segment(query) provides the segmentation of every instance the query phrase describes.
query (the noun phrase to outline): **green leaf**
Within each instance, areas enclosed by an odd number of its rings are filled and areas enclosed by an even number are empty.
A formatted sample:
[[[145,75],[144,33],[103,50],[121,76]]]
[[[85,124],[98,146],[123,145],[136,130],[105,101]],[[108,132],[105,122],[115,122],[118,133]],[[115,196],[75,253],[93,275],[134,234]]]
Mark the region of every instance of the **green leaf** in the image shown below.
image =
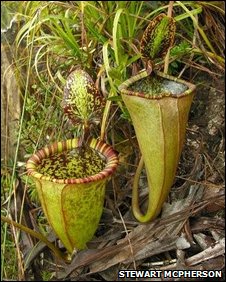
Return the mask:
[[[120,16],[124,9],[118,9],[115,16],[113,24],[113,45],[115,56],[116,64],[119,65],[119,53],[118,51],[120,44],[118,41],[117,32],[119,25],[119,20]]]

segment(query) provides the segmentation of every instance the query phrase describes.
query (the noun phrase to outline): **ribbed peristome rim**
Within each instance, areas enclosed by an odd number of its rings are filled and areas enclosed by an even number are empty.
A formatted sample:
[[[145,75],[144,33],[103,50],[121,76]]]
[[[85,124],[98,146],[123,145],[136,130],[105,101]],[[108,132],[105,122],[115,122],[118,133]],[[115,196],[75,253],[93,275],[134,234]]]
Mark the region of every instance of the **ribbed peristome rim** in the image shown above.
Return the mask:
[[[151,95],[140,92],[129,90],[130,85],[143,78],[147,77],[148,75],[147,71],[145,70],[134,76],[125,81],[118,87],[122,94],[133,96],[136,96],[148,99],[160,99],[165,97],[180,98],[193,93],[196,88],[197,87],[193,84],[184,80],[168,75],[158,71],[153,71],[156,75],[172,81],[180,83],[185,85],[189,88],[188,89],[182,93],[179,94],[161,93],[157,95]]]
[[[27,173],[35,178],[42,180],[45,180],[57,183],[66,184],[73,184],[78,183],[76,184],[91,182],[100,180],[110,176],[115,170],[119,162],[117,154],[110,145],[107,144],[102,141],[93,138],[88,141],[88,146],[102,154],[106,159],[106,163],[105,167],[102,171],[97,174],[93,175],[83,178],[56,179],[56,178],[50,176],[46,176],[42,174],[37,171],[37,166],[41,161],[42,159],[47,158],[52,155],[58,153],[77,148],[80,143],[79,137],[74,139],[71,139],[59,142],[53,143],[52,145],[45,147],[34,154],[31,157],[27,162],[26,169],[27,167]]]

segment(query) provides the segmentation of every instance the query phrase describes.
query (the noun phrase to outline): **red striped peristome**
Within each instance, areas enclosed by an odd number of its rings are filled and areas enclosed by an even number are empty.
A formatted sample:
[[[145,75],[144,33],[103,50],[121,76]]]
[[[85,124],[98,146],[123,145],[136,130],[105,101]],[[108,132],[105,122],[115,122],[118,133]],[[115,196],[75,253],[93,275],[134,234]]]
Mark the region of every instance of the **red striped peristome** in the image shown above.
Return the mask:
[[[100,172],[94,175],[83,178],[56,179],[50,176],[46,176],[40,173],[36,170],[37,166],[41,161],[42,159],[47,158],[51,155],[59,153],[76,148],[77,148],[80,143],[80,138],[73,138],[75,139],[70,139],[63,141],[54,143],[48,146],[43,148],[32,155],[28,161],[26,166],[28,175],[32,176],[36,178],[62,184],[78,184],[96,181],[98,181],[105,178],[110,177],[115,170],[117,166],[119,161],[117,152],[109,145],[100,140],[92,138],[86,143],[91,148],[95,150],[104,156],[106,161],[106,165],[104,169]]]

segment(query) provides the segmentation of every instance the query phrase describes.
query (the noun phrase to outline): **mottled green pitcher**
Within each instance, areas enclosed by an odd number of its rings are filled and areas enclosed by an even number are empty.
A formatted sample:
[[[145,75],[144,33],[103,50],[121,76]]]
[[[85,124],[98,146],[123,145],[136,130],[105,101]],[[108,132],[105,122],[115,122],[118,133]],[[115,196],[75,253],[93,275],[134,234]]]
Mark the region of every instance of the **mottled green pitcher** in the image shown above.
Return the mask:
[[[27,163],[27,169],[28,173],[35,181],[42,207],[49,223],[68,251],[72,253],[74,249],[80,250],[86,248],[86,243],[91,240],[97,228],[103,209],[105,190],[106,183],[116,168],[118,163],[118,158],[116,152],[108,145],[93,138],[87,142],[85,149],[79,147],[80,139],[71,139],[53,144],[40,150],[31,157]]]
[[[163,204],[166,199],[173,184],[185,137],[186,127],[190,108],[194,94],[195,85],[180,79],[158,72],[152,72],[150,76],[144,71],[121,84],[119,88],[121,92],[123,100],[130,114],[144,162],[149,186],[149,202],[146,214],[142,213],[139,208],[138,197],[138,187],[134,186],[133,192],[132,203],[134,216],[141,222],[147,222],[155,218],[160,212]]]

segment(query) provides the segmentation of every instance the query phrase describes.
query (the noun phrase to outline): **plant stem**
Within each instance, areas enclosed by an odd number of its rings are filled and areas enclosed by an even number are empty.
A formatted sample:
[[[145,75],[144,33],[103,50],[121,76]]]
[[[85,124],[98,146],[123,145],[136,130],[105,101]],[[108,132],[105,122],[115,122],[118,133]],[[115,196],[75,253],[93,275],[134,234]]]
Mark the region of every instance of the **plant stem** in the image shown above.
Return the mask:
[[[17,228],[18,228],[21,230],[42,241],[50,248],[59,259],[63,260],[68,263],[70,262],[68,255],[63,254],[56,246],[46,239],[46,237],[42,235],[42,234],[35,231],[27,227],[12,220],[6,217],[1,215],[1,220],[8,223],[9,224],[11,224]]]
[[[103,141],[106,139],[106,123],[110,112],[111,102],[112,101],[107,100],[104,111],[102,119],[101,128],[100,140]]]
[[[169,59],[170,49],[169,49],[166,55],[164,65],[164,73],[167,74],[168,70],[169,63]],[[174,1],[169,1],[169,3],[167,15],[168,17],[172,17],[172,14]]]

